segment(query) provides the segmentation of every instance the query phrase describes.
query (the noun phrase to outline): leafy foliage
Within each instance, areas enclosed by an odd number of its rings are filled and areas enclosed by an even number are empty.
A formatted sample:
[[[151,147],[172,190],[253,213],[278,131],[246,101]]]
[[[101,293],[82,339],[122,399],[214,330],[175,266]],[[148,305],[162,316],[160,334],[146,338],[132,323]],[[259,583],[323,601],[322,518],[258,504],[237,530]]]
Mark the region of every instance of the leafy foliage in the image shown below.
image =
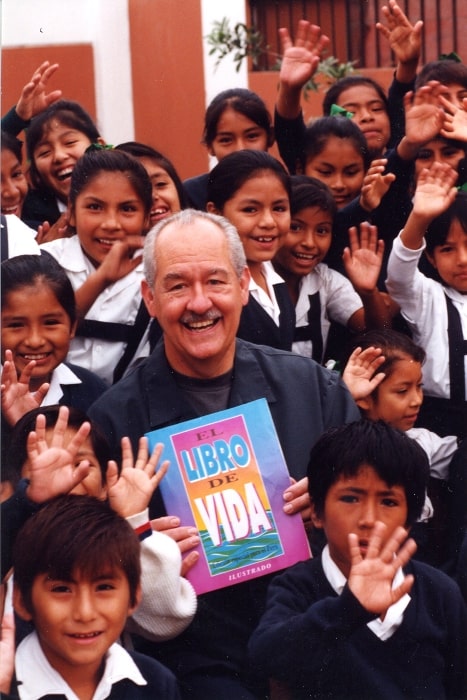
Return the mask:
[[[251,58],[253,66],[257,67],[259,59],[263,54],[276,55],[276,61],[273,70],[280,70],[281,60],[279,54],[273,54],[269,46],[264,44],[264,39],[261,33],[253,27],[249,27],[243,23],[237,23],[232,29],[228,18],[224,17],[221,21],[214,21],[212,31],[205,37],[211,48],[208,55],[217,55],[216,69],[224,58],[232,54],[237,73],[239,71],[243,62],[247,58]],[[324,76],[324,83],[328,86],[339,79],[348,75],[354,71],[355,61],[342,63],[333,55],[321,60],[314,76],[304,87],[305,98],[309,90],[319,91],[319,83],[314,79],[319,75]]]

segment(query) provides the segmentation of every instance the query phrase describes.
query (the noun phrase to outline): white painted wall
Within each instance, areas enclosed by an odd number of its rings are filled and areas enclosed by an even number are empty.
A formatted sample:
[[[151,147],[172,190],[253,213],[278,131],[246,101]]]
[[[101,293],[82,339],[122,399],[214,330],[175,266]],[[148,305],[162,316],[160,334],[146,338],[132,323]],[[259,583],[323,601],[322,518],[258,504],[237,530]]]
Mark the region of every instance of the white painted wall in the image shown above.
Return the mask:
[[[60,44],[89,43],[93,44],[96,88],[97,121],[101,132],[111,144],[134,138],[134,130],[128,12],[127,0],[2,0],[2,46],[34,46]],[[66,85],[62,89],[66,94]]]
[[[238,73],[232,58],[228,56],[224,58],[216,69],[215,65],[217,58],[209,55],[210,46],[204,38],[203,43],[204,77],[205,83],[205,95],[206,107],[219,92],[227,89],[239,87],[248,88],[248,78],[247,61],[243,61],[240,71]],[[221,21],[224,17],[228,17],[232,28],[239,22],[246,23],[246,5],[245,0],[201,0],[202,24],[203,38],[212,31],[214,21]],[[214,157],[210,157],[210,166],[213,167],[217,161]]]

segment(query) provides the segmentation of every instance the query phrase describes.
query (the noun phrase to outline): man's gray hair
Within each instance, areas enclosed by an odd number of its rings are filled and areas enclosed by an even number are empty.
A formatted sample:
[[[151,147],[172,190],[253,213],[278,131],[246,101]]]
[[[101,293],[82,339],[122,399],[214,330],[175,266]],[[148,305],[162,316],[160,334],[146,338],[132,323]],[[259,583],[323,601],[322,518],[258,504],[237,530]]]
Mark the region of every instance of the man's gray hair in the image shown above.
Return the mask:
[[[228,245],[230,256],[230,260],[238,278],[240,278],[247,264],[242,242],[235,227],[224,217],[209,213],[193,209],[185,209],[156,224],[148,233],[145,240],[143,256],[144,272],[147,283],[153,290],[156,276],[156,268],[155,247],[156,241],[160,233],[170,224],[177,224],[181,227],[186,226],[191,226],[200,220],[208,220],[215,224],[223,233]]]

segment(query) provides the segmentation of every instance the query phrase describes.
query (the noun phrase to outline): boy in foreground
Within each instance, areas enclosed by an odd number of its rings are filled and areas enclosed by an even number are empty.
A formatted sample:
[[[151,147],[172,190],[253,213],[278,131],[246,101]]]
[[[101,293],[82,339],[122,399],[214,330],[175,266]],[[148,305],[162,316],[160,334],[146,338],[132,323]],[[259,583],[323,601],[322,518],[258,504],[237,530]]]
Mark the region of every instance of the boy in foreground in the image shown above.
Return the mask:
[[[266,611],[250,641],[251,658],[260,673],[285,685],[293,698],[388,698],[459,698],[464,696],[463,670],[465,617],[464,603],[457,585],[440,571],[419,562],[409,562],[416,549],[414,541],[406,538],[410,527],[420,515],[424,502],[429,463],[424,452],[411,438],[381,422],[361,421],[326,432],[311,451],[308,474],[314,526],[324,530],[328,542],[320,557],[300,563],[274,579],[270,584]]]
[[[14,554],[14,608],[21,617],[34,623],[35,631],[23,640],[17,649],[15,667],[17,694],[20,699],[59,696],[71,700],[102,700],[109,698],[124,700],[148,700],[157,697],[178,700],[179,695],[176,681],[170,671],[154,660],[125,650],[117,643],[128,616],[134,612],[141,598],[140,542],[129,524],[111,509],[107,503],[90,496],[59,496],[28,520],[19,533]]]

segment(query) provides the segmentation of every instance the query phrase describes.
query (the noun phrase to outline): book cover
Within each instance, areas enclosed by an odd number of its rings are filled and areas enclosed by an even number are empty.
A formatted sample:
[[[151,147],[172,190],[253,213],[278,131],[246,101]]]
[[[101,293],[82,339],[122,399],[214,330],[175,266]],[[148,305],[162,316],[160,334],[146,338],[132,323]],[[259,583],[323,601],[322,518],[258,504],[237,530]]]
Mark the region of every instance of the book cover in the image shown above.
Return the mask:
[[[170,468],[159,486],[168,513],[180,517],[182,524],[197,527],[201,538],[200,559],[187,575],[198,594],[230,585],[277,571],[310,557],[308,542],[300,514],[290,516],[283,512],[283,493],[290,484],[289,474],[266,399],[261,399],[243,405],[147,433],[150,450],[159,442],[164,444],[163,459],[170,459]]]

